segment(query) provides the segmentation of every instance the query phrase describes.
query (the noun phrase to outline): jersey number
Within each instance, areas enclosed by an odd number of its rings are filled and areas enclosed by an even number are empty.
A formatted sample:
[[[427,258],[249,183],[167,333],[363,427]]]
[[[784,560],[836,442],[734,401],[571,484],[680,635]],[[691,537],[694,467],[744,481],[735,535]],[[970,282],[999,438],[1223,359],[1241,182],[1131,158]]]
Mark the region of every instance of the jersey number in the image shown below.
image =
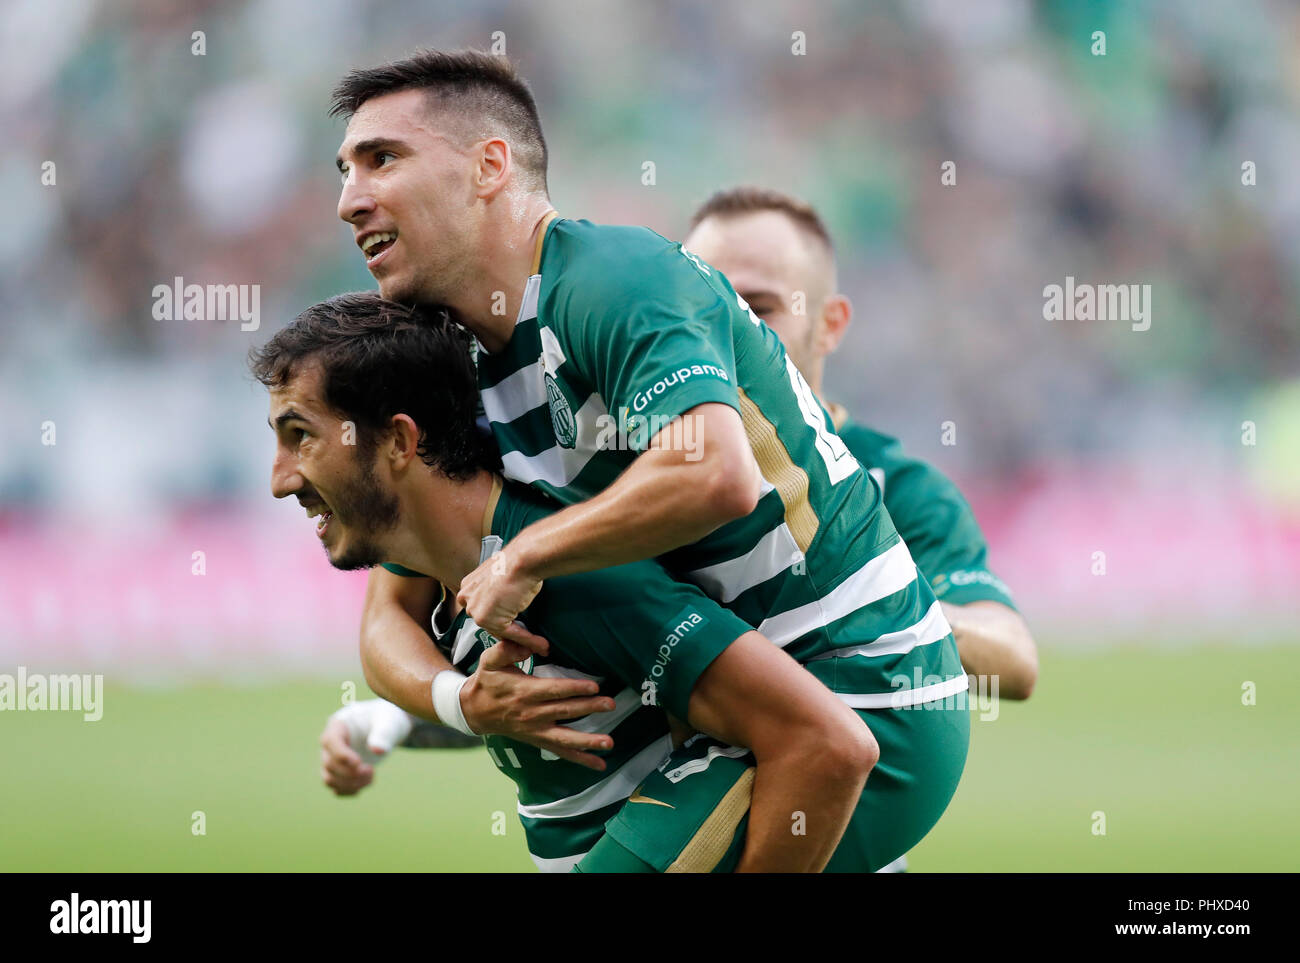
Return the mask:
[[[815,447],[825,464],[832,485],[852,475],[860,466],[855,457],[849,452],[842,439],[826,427],[825,415],[812,390],[794,364],[787,355],[786,367],[804,419],[815,433]]]

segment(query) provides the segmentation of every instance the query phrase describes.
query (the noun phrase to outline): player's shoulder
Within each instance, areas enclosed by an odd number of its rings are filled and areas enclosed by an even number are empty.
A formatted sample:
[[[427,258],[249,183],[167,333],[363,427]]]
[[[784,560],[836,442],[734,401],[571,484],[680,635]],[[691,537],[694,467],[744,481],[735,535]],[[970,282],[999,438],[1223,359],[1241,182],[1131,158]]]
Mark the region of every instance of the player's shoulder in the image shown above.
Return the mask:
[[[503,543],[508,542],[527,526],[538,520],[556,512],[562,507],[558,502],[528,485],[506,478],[502,484],[491,522],[493,533],[502,539]]]
[[[699,285],[699,270],[678,243],[642,226],[595,224],[586,220],[561,219],[556,221],[547,240],[542,267],[545,289],[551,298],[566,300],[570,306],[599,303],[603,309],[674,297],[681,293],[683,287]]]
[[[590,264],[608,264],[641,258],[661,256],[677,247],[676,243],[643,226],[598,224],[585,219],[558,218],[554,223],[547,241],[548,254],[552,242],[560,253],[573,260],[575,268]]]

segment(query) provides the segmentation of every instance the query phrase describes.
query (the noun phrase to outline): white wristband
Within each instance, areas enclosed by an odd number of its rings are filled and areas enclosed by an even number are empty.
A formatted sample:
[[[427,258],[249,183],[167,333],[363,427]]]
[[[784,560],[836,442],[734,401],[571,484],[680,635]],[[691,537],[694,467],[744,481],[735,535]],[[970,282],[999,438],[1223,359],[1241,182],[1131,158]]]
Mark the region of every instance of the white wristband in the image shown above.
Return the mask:
[[[469,678],[455,669],[446,669],[435,675],[432,684],[432,700],[434,709],[440,722],[444,725],[468,735],[478,735],[469,726],[464,716],[460,700],[461,690]]]

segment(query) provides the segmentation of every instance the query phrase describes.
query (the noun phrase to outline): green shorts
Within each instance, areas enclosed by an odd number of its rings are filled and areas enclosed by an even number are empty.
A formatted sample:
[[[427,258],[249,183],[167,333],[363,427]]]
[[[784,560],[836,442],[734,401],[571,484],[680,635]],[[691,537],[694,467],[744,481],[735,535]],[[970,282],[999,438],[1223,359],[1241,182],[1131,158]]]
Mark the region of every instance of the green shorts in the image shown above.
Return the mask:
[[[606,823],[606,833],[574,870],[578,872],[733,872],[743,849],[755,763],[752,754],[701,735],[690,739],[640,785],[619,812]],[[943,700],[904,709],[857,710],[880,745],[880,758],[869,777],[853,816],[825,871],[830,872],[876,872],[914,847],[938,821],[956,790],[966,759],[970,733],[969,711],[963,701]]]

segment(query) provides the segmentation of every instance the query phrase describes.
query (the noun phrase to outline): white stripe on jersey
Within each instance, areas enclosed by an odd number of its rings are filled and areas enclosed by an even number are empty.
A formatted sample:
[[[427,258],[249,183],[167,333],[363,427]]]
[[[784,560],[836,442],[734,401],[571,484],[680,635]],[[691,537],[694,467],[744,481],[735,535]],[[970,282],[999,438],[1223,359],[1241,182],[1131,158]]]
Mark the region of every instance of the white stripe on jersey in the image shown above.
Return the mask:
[[[454,667],[467,657],[472,647],[476,643],[479,626],[467,615],[458,632],[451,648],[451,654],[450,661]]]
[[[540,871],[546,873],[563,873],[571,871],[574,866],[586,856],[586,852],[571,856],[551,858],[545,858],[529,853],[532,859]]]
[[[565,724],[569,728],[580,732],[609,734],[628,717],[642,706],[640,694],[631,688],[625,688],[614,697],[616,705],[611,711],[591,713],[574,721]]]
[[[520,816],[532,818],[563,818],[581,815],[627,799],[641,782],[662,763],[672,750],[672,736],[666,735],[645,748],[603,779],[577,794],[548,802],[529,806],[519,803],[517,809]]]
[[[600,683],[604,682],[604,677],[583,672],[574,668],[548,663],[535,665],[533,676],[548,678],[583,679]]]
[[[549,327],[539,327],[539,336],[542,343],[542,356],[541,361],[545,371],[556,372],[560,366],[566,362],[567,358],[553,330]]]
[[[951,630],[940,603],[935,601],[921,620],[906,629],[882,635],[872,642],[828,651],[811,657],[806,661],[811,662],[833,658],[844,658],[856,656],[872,657],[904,654],[919,646],[935,643],[947,637]]]
[[[883,497],[886,482],[884,468],[873,467],[866,470],[868,474],[875,479],[880,488]]]
[[[516,325],[525,321],[533,319],[537,316],[541,282],[542,278],[541,273],[529,276],[521,304],[520,311],[517,317]]]
[[[897,709],[939,700],[966,690],[969,686],[967,675],[963,673],[947,680],[918,688],[900,689],[887,693],[852,694],[836,693],[839,698],[852,708],[859,709]]]
[[[540,360],[514,372],[492,387],[480,391],[485,413],[492,421],[509,421],[521,414],[548,403],[542,365]]]
[[[529,484],[541,481],[562,489],[571,484],[588,462],[603,447],[597,442],[607,442],[611,432],[606,405],[599,395],[592,393],[574,415],[577,435],[573,449],[567,449],[556,444],[532,456],[527,456],[517,449],[503,455],[504,474],[516,481]],[[504,422],[512,420],[488,402],[488,390],[482,393],[485,411],[493,422]]]
[[[544,327],[539,332],[542,343],[542,354],[537,361],[517,370],[493,386],[480,391],[485,412],[493,421],[509,422],[536,408],[549,404],[544,375],[548,371],[555,372],[567,359],[553,331]]]
[[[724,604],[729,603],[745,591],[790,569],[805,558],[785,521],[765,535],[753,549],[744,555],[687,573],[687,577],[701,587],[708,595]]]
[[[757,627],[759,631],[781,647],[877,601],[906,588],[917,578],[917,570],[905,543],[900,539],[893,547],[872,559],[823,598],[767,618]]]
[[[664,773],[665,778],[675,784],[690,775],[706,770],[714,759],[718,757],[738,758],[747,754],[750,750],[743,748],[727,746],[727,747],[712,746],[708,749],[705,758],[692,760]]]
[[[902,873],[907,872],[908,863],[906,853],[875,871],[878,873]]]

